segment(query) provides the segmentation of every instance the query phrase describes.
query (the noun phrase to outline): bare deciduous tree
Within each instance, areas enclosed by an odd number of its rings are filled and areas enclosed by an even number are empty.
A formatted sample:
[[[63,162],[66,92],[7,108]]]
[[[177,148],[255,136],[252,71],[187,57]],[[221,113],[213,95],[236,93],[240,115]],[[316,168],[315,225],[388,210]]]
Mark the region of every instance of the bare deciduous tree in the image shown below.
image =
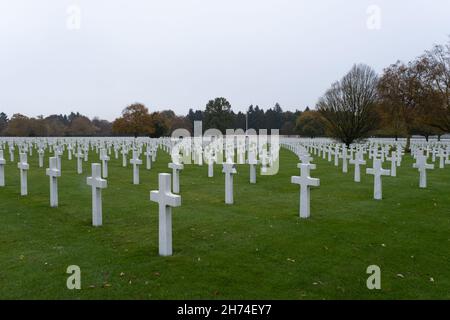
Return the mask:
[[[372,130],[376,128],[377,118],[375,107],[377,100],[377,85],[378,79],[374,70],[366,65],[360,64],[355,66],[338,82],[334,83],[331,87],[319,101],[317,105],[318,110],[326,121],[330,134],[347,145],[349,145],[356,140],[366,137]]]

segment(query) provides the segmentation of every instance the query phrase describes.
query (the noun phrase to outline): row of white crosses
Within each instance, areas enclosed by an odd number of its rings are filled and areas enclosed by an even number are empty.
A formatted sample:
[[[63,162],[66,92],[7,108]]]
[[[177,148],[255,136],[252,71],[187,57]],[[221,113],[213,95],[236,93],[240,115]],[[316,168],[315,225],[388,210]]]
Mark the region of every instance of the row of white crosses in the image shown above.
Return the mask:
[[[100,160],[102,161],[102,165],[98,164],[92,164],[92,177],[89,177],[87,183],[92,186],[93,200],[92,204],[93,216],[93,225],[98,226],[102,225],[101,193],[101,189],[106,187],[106,180],[101,178],[101,174],[98,168],[101,168],[105,179],[108,175],[107,162],[110,159],[107,155],[106,149],[102,148],[100,151]],[[58,187],[57,180],[61,175],[61,156],[63,152],[63,147],[59,145],[54,145],[52,149],[54,150],[55,156],[50,158],[49,163],[49,168],[46,169],[46,174],[50,179],[50,207],[58,207]],[[29,169],[28,159],[26,152],[21,152],[18,167],[20,171],[20,177],[21,195],[25,197],[28,193],[27,173]],[[3,155],[3,149],[0,149],[0,186],[4,186],[4,167],[6,162]],[[39,164],[41,168],[43,161],[43,149],[41,145],[39,147]],[[80,148],[77,155],[78,159],[78,164],[83,156]],[[72,148],[70,144],[68,147],[68,156],[70,161]],[[32,155],[31,149],[21,147],[21,150],[29,151]],[[89,150],[86,146],[84,156],[87,159],[86,155]],[[155,154],[153,154],[153,159],[157,158]]]
[[[403,154],[403,146],[398,143],[391,143],[387,145],[379,145],[375,142],[368,145],[368,157],[374,159],[374,166],[372,169],[368,169],[368,173],[374,175],[374,199],[381,199],[382,195],[381,190],[381,175],[389,175],[393,177],[397,176],[397,167],[400,166]],[[414,167],[418,169],[419,173],[419,184],[420,188],[426,188],[426,171],[435,167],[431,164],[427,164],[427,159],[431,153],[434,162],[436,155],[440,156],[439,167],[443,168],[444,164],[448,162],[444,148],[442,144],[438,145],[439,150],[433,147],[415,144],[412,148],[413,155],[416,160]],[[352,155],[355,150],[354,146],[350,146],[350,164],[355,164],[355,171],[354,178],[355,182],[360,182],[360,165],[366,164],[362,153],[365,147],[356,148],[356,157],[353,159]],[[347,156],[345,146],[342,147],[342,153],[339,152],[339,147],[335,146],[334,152],[335,156],[335,165],[338,165],[338,158],[343,159],[343,172],[347,172],[346,160]],[[312,145],[313,152],[323,152],[324,159],[326,150],[329,154],[332,147]],[[391,163],[390,170],[384,170],[381,165],[385,159]],[[392,151],[389,157],[390,149],[393,145],[397,151]],[[450,148],[448,142],[445,147],[447,150]],[[329,155],[329,161],[331,158]]]
[[[168,256],[172,255],[172,207],[177,207],[181,205],[181,196],[176,194],[180,192],[179,181],[179,173],[184,167],[177,155],[175,155],[168,167],[173,171],[172,175],[173,181],[173,192],[172,194],[171,179],[171,175],[166,173],[159,173],[159,190],[150,191],[150,200],[158,203],[159,207],[159,254],[163,256]],[[232,154],[228,152],[229,157],[223,165],[223,172],[225,175],[225,204],[233,204],[233,175],[237,173],[236,166],[232,161]],[[207,159],[208,163],[208,171],[210,171],[211,165],[213,162],[212,156]],[[253,156],[251,156],[249,163],[256,165],[255,160]],[[166,145],[165,147],[167,151],[171,151],[171,146]],[[255,181],[256,178],[251,178],[251,181]]]
[[[325,159],[328,152],[328,161],[331,161],[331,155],[334,154],[335,158],[335,165],[339,166],[339,159],[342,159],[342,169],[344,173],[348,172],[347,159],[351,165],[355,165],[354,178],[355,183],[361,181],[360,165],[366,165],[364,158],[364,153],[368,152],[369,158],[373,159],[373,168],[367,168],[366,173],[374,176],[374,199],[382,199],[382,175],[395,177],[397,174],[397,166],[400,166],[403,154],[403,145],[396,143],[392,143],[388,145],[379,145],[375,142],[365,146],[350,146],[350,156],[345,145],[341,147],[337,145],[332,146],[329,141],[324,144],[300,143],[295,141],[282,144],[285,147],[296,153],[302,162],[298,167],[301,168],[303,163],[308,165],[311,158],[307,155],[302,155],[300,151],[303,145],[316,154],[322,153],[322,157]],[[319,183],[309,176],[309,170],[314,168],[309,164],[309,168],[304,170],[300,177],[293,177],[291,182],[300,184],[304,201],[301,201],[301,217],[303,212],[303,217],[309,217],[309,187]],[[423,155],[423,151],[419,146],[414,156],[416,160],[414,167],[418,169],[420,174],[419,185],[422,188],[426,188],[426,171],[435,167],[431,164],[427,164],[428,155]],[[384,160],[390,161],[390,170],[383,169],[382,164]],[[444,152],[437,152],[432,149],[426,154],[443,154]],[[440,167],[442,167],[447,160],[440,160]],[[391,147],[395,147],[395,151],[390,152]],[[304,207],[302,210],[302,202]],[[442,158],[446,157],[442,155]]]
[[[181,197],[172,193],[170,183],[170,175],[166,174],[160,174],[159,179],[159,190],[151,193],[151,200],[159,203],[160,223],[159,235],[160,243],[160,255],[172,255],[171,207],[179,206],[181,203]],[[302,162],[298,167],[301,171],[299,177],[292,177],[292,183],[300,184],[300,217],[305,218],[310,217],[310,186],[319,186],[319,180],[310,177],[310,170],[314,169],[314,165],[309,162],[313,159],[307,154],[303,152],[299,157]],[[92,205],[93,224],[97,226],[102,225],[101,194],[101,190],[107,186],[106,180],[101,178],[101,167],[106,168],[108,159],[105,149],[101,149],[101,154],[100,158],[103,163],[103,167],[99,164],[92,164],[92,177],[88,178],[87,182],[92,188],[92,194],[93,198]],[[57,179],[60,175],[60,162],[58,165],[58,158],[63,151],[56,145],[54,149],[56,155],[50,159],[50,168],[46,170],[50,178],[51,196],[51,206],[57,206]],[[230,157],[223,166],[223,171],[225,174],[225,201],[228,205],[233,203],[233,175],[237,173],[235,165]],[[367,173],[375,175],[374,182],[375,186],[374,191],[374,198],[381,198],[381,176],[389,174],[389,170],[382,169],[380,159],[374,159],[374,169],[367,169]],[[168,165],[174,171],[174,193],[179,192],[179,172],[182,168],[180,162],[176,161]],[[26,172],[29,168],[26,157],[26,153],[21,153],[18,166],[21,172],[25,172],[25,184],[20,184],[26,188]],[[133,158],[131,162],[137,170],[142,163],[138,156],[141,151],[139,147],[133,149]],[[324,154],[327,150],[330,155],[330,148],[319,147],[315,149]],[[348,159],[347,151],[344,147],[345,152],[340,156],[345,163]],[[264,163],[268,164],[267,153],[262,152],[261,156]],[[420,171],[426,161],[418,160],[417,167]],[[357,150],[357,155],[355,159],[363,159],[362,150]],[[255,156],[250,156],[249,164],[257,161]],[[353,160],[352,155],[355,150],[350,148],[350,159]],[[162,147],[169,151],[171,146],[167,144]],[[372,150],[372,156],[377,157],[376,152]],[[137,183],[139,183],[139,174],[137,173]],[[178,190],[176,190],[175,184],[178,184]],[[229,147],[226,151],[231,154]],[[103,173],[105,176],[105,169]]]
[[[179,158],[180,155],[172,154],[172,162],[167,165],[172,171],[173,186],[171,188],[171,175],[166,173],[159,173],[159,190],[151,191],[150,196],[151,201],[159,203],[159,255],[166,256],[172,255],[172,207],[177,207],[181,205],[181,196],[175,194],[180,192],[179,179],[179,173],[184,167]],[[223,165],[223,172],[225,175],[225,204],[234,204],[233,189],[233,177],[237,172],[236,165],[232,160],[233,154],[228,146],[226,150],[228,157],[227,161]],[[254,167],[257,163],[256,156],[250,153],[249,164],[251,164],[251,183],[256,183],[256,173],[252,174]],[[211,153],[207,158],[208,166],[208,176],[214,176],[210,169],[214,161],[214,157]],[[172,147],[165,144],[165,149],[170,152]],[[192,156],[198,156],[198,153]]]

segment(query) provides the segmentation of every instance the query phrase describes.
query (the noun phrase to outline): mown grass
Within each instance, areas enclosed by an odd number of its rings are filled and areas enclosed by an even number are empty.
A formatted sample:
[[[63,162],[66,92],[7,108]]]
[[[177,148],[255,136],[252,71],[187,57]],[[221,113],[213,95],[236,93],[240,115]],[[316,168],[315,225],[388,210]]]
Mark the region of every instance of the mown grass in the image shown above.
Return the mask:
[[[44,169],[38,168],[37,153],[30,157],[29,195],[21,198],[17,165],[8,161],[5,171],[7,186],[0,189],[0,299],[11,299],[415,299],[450,299],[450,168],[428,171],[429,189],[421,190],[418,186],[418,173],[409,157],[405,158],[396,178],[383,177],[383,201],[372,200],[373,177],[363,174],[361,184],[353,183],[353,166],[346,175],[339,168],[316,156],[314,161],[319,167],[311,174],[321,179],[321,187],[313,189],[311,197],[311,220],[298,219],[299,187],[290,183],[290,177],[298,174],[296,155],[282,149],[279,175],[259,177],[256,185],[249,184],[249,170],[247,166],[238,166],[238,173],[235,177],[235,205],[224,205],[224,177],[219,166],[215,167],[215,178],[207,178],[207,166],[187,165],[181,174],[182,206],[173,210],[173,237],[174,257],[158,257],[158,235],[157,204],[149,202],[149,191],[157,188],[157,173],[170,172],[166,165],[170,157],[160,149],[157,161],[149,172],[141,165],[141,185],[132,185],[132,167],[122,168],[120,158],[109,163],[108,188],[103,191],[103,228],[91,227],[91,189],[85,184],[91,166],[84,163],[84,174],[76,174],[76,158],[69,162],[64,154],[62,176],[59,180],[59,208],[49,208],[49,181]],[[366,286],[366,267],[376,264],[382,268],[382,290],[369,291]],[[81,267],[82,290],[68,290],[66,269],[70,264]],[[98,162],[98,156],[91,152],[89,160]]]

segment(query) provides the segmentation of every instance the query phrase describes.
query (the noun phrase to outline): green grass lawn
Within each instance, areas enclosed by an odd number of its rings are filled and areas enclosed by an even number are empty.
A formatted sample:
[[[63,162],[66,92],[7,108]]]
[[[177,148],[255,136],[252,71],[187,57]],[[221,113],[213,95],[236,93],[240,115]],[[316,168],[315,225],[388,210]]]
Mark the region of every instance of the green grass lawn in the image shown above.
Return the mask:
[[[158,257],[158,205],[149,201],[149,191],[157,188],[157,173],[168,172],[169,155],[160,150],[157,161],[150,172],[145,169],[145,159],[140,171],[141,185],[132,185],[132,167],[122,168],[120,158],[109,163],[108,188],[103,191],[103,227],[91,227],[91,189],[86,184],[86,178],[90,172],[90,165],[84,164],[84,174],[76,174],[76,158],[69,162],[65,153],[62,164],[62,176],[59,180],[59,208],[49,208],[49,179],[38,165],[37,152],[30,157],[29,196],[20,197],[18,164],[9,162],[9,154],[5,152],[8,163],[5,169],[7,186],[0,189],[0,299],[288,299],[450,299],[450,168],[428,171],[429,189],[421,190],[418,186],[419,176],[409,157],[405,158],[396,178],[383,177],[383,201],[373,201],[373,176],[362,174],[362,183],[353,183],[353,165],[345,175],[341,169],[316,156],[314,160],[318,167],[311,175],[321,179],[321,186],[313,189],[311,196],[311,219],[299,220],[299,186],[290,183],[290,176],[298,175],[297,156],[282,149],[279,175],[273,176],[258,176],[257,185],[249,185],[249,166],[238,166],[238,174],[234,177],[235,205],[224,205],[224,177],[219,166],[215,166],[215,178],[207,178],[207,166],[187,165],[181,174],[182,206],[173,210],[173,257]],[[379,265],[382,272],[382,290],[369,291],[366,286],[368,265]],[[82,290],[68,290],[66,268],[70,265],[80,265]],[[98,162],[98,156],[91,152],[89,160]]]

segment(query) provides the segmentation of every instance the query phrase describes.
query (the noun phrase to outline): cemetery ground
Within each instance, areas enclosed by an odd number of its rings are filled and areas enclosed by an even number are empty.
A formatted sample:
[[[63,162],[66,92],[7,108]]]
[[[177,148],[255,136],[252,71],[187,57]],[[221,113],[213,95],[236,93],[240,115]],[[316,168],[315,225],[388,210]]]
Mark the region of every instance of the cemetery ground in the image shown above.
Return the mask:
[[[182,206],[173,209],[173,257],[158,257],[158,206],[149,200],[150,190],[158,190],[157,173],[171,171],[166,167],[170,156],[161,150],[150,172],[145,169],[145,157],[140,170],[141,185],[132,185],[132,167],[122,168],[121,155],[117,161],[112,153],[109,165],[108,188],[103,191],[103,226],[96,228],[91,225],[91,188],[86,185],[86,177],[90,175],[90,162],[98,162],[98,154],[90,153],[89,164],[83,162],[83,175],[76,174],[76,158],[68,162],[66,152],[62,158],[62,176],[58,179],[59,208],[49,208],[49,177],[45,175],[49,154],[45,155],[45,168],[38,168],[38,155],[29,156],[28,196],[21,198],[17,160],[11,164],[8,157],[5,172],[7,186],[0,189],[0,299],[423,299],[450,299],[450,168],[428,170],[428,189],[419,189],[419,175],[409,155],[405,156],[397,178],[383,177],[383,201],[373,201],[373,177],[363,173],[360,184],[353,182],[353,166],[349,166],[349,173],[345,174],[332,163],[313,155],[318,170],[311,170],[311,177],[320,178],[320,187],[311,189],[311,219],[299,220],[299,186],[290,183],[291,176],[299,175],[297,156],[285,149],[281,150],[280,171],[276,176],[258,176],[256,185],[249,184],[249,165],[239,165],[234,180],[235,205],[224,204],[224,177],[220,166],[216,164],[213,178],[207,178],[207,166],[187,165],[180,175]],[[66,267],[77,264],[81,269],[81,290],[68,290]],[[381,269],[381,290],[367,290],[368,265],[378,265]]]

